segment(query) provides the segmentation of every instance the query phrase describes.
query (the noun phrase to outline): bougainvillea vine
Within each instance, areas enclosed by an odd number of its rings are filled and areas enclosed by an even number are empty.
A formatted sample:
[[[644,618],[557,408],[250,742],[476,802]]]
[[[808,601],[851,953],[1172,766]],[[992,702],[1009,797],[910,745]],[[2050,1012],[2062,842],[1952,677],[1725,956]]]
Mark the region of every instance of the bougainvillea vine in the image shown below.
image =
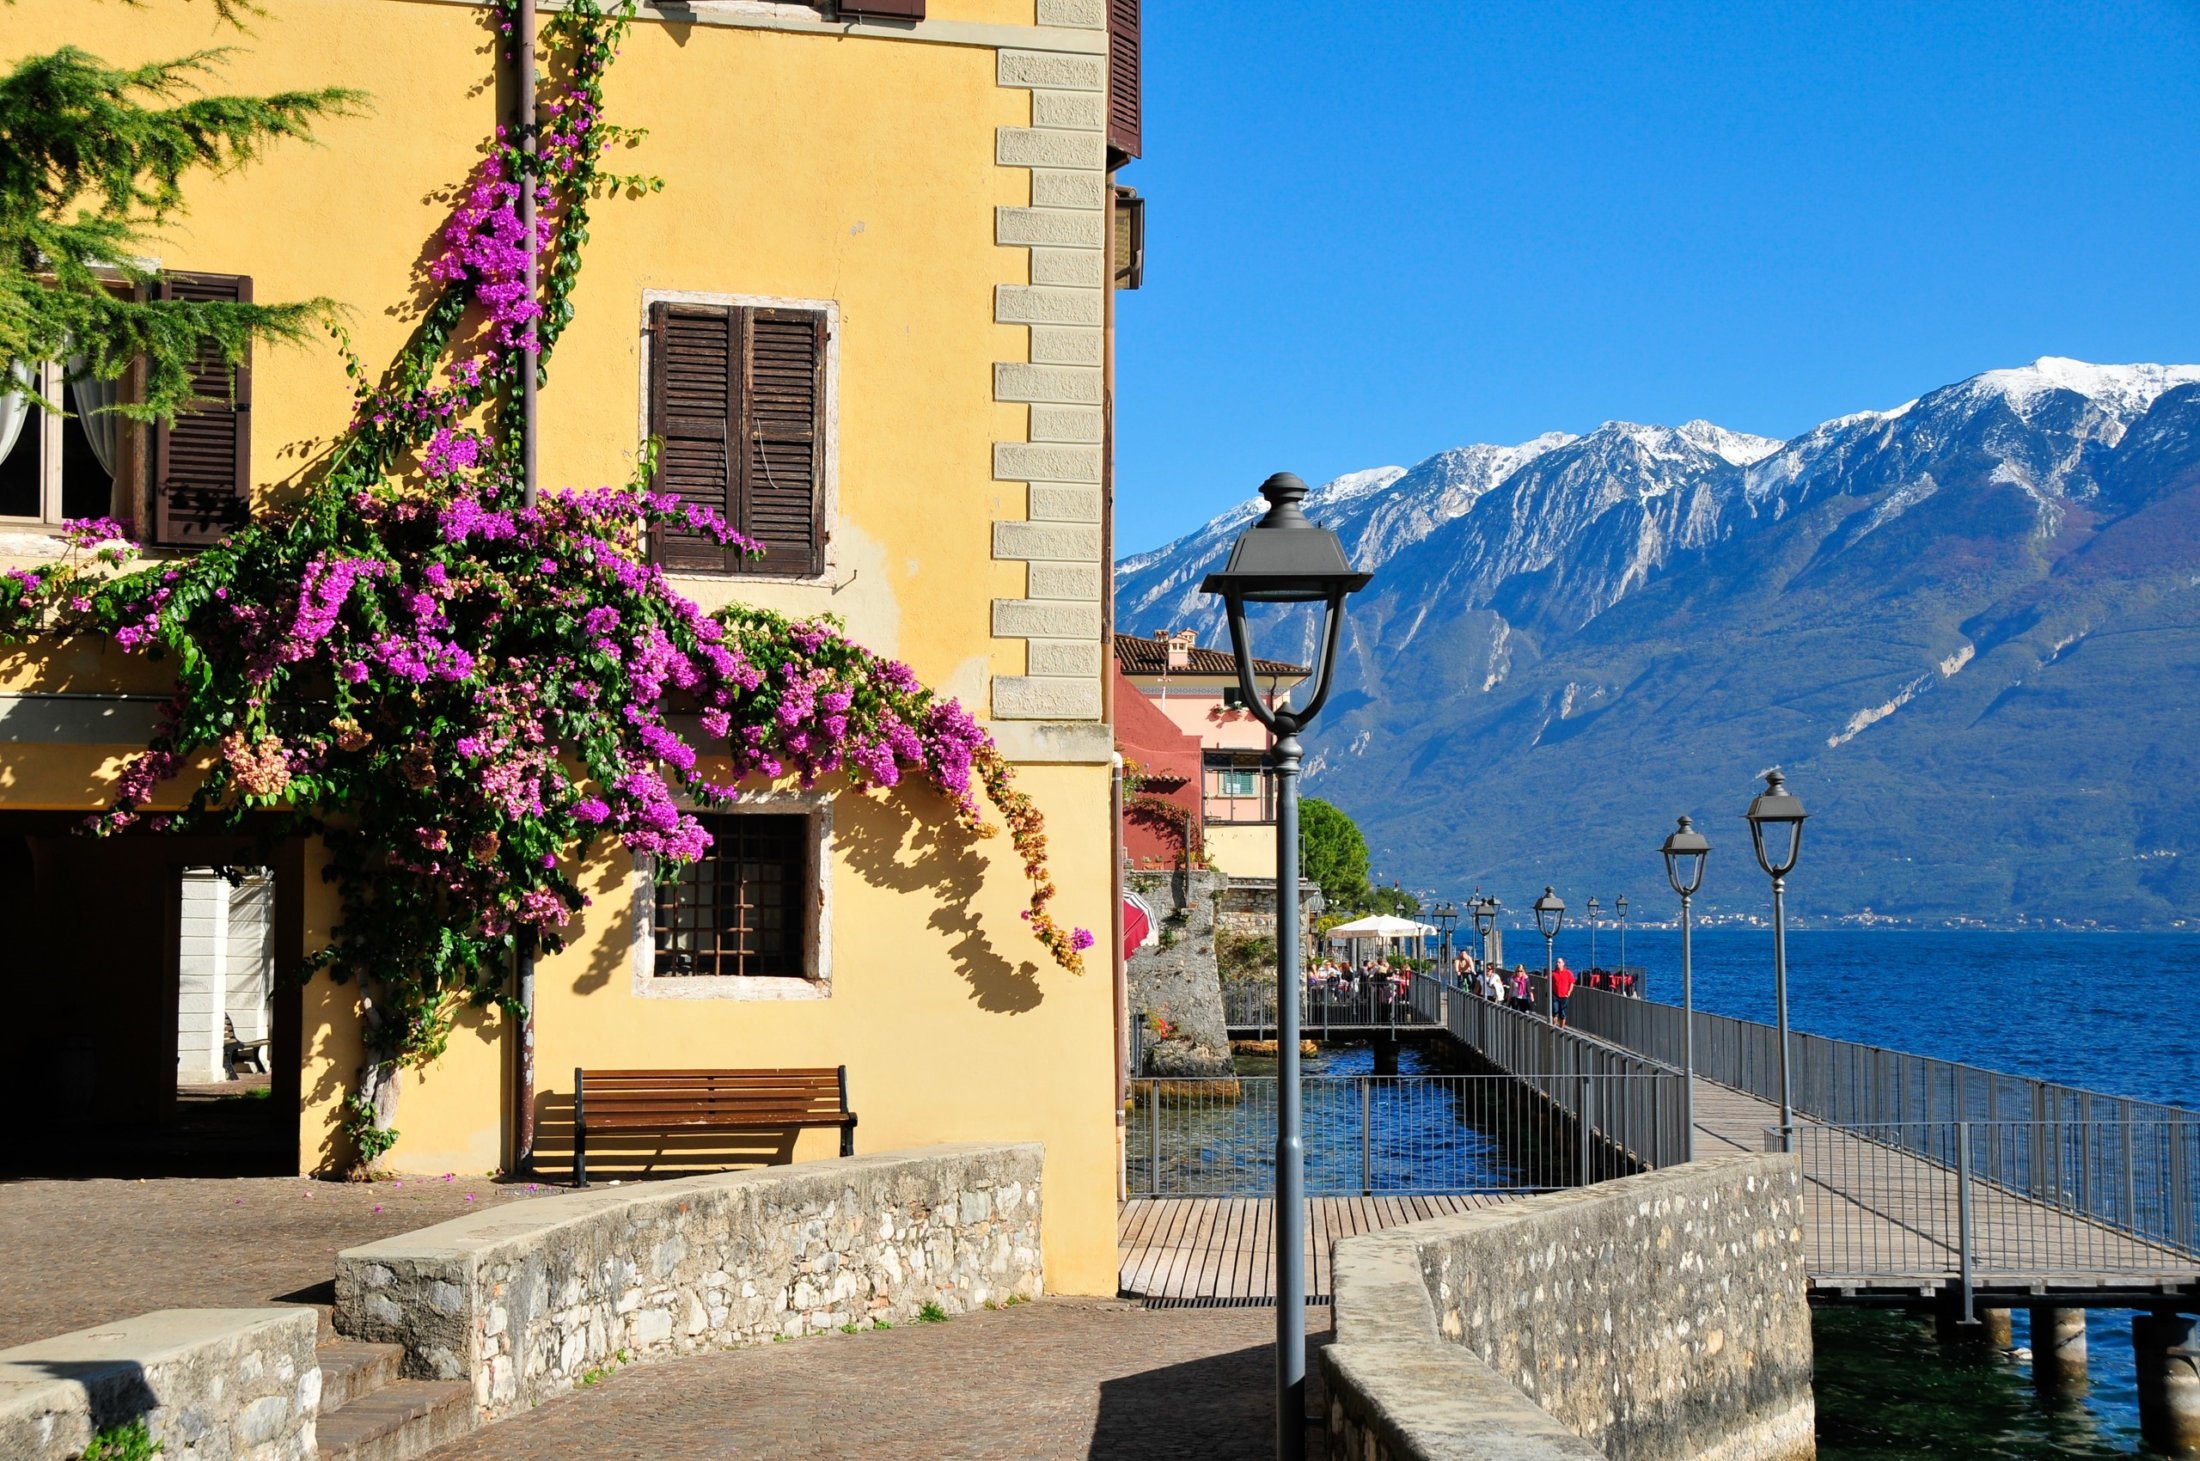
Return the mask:
[[[372,1063],[345,1104],[357,1149],[369,1161],[391,1145],[388,1072],[436,1059],[463,1004],[506,1004],[515,949],[554,950],[585,897],[572,874],[606,838],[667,871],[702,854],[709,839],[695,812],[733,803],[745,782],[838,778],[862,792],[918,777],[946,796],[969,834],[991,835],[984,803],[997,807],[1032,887],[1024,918],[1058,963],[1077,972],[1092,935],[1055,922],[1042,818],[994,744],[963,706],[924,687],[908,667],[865,650],[828,620],[796,620],[740,605],[707,615],[676,591],[650,559],[651,533],[676,528],[746,554],[758,551],[711,512],[649,488],[651,451],[632,484],[521,496],[516,430],[522,349],[552,350],[567,321],[591,199],[654,184],[604,171],[605,148],[635,139],[603,121],[602,83],[626,23],[589,0],[573,0],[545,29],[566,62],[544,107],[536,171],[501,132],[446,227],[430,274],[443,286],[410,346],[376,384],[338,333],[357,394],[355,416],[318,486],[188,560],[136,566],[126,524],[74,524],[67,558],[0,579],[0,635],[108,633],[121,647],[174,661],[177,690],[150,745],[127,766],[96,832],[270,816],[286,830],[324,838],[343,916],[312,968],[363,983]],[[201,775],[181,811],[154,811],[157,789],[190,771]],[[516,205],[525,186],[537,188],[538,228],[530,238]],[[524,288],[528,249],[544,252],[542,298]]]

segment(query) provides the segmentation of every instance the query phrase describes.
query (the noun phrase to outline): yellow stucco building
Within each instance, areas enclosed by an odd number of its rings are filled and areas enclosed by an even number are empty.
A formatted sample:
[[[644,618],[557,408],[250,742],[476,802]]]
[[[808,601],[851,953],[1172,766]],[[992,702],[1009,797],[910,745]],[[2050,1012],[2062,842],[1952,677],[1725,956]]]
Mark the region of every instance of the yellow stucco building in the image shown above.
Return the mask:
[[[597,207],[574,308],[541,399],[541,481],[582,487],[627,480],[643,437],[667,429],[658,358],[682,328],[734,340],[735,375],[787,341],[813,388],[811,478],[773,482],[769,573],[677,562],[679,589],[706,608],[733,600],[841,618],[859,644],[899,659],[982,717],[1046,817],[1061,919],[1101,938],[1083,976],[1057,969],[1019,920],[1027,889],[1008,841],[963,839],[940,797],[911,783],[885,797],[783,788],[718,820],[719,878],[776,930],[767,948],[666,918],[651,877],[622,853],[600,855],[581,877],[593,901],[538,972],[535,1105],[541,1169],[559,1173],[575,1067],[845,1067],[861,1151],[976,1138],[1045,1142],[1048,1285],[1059,1292],[1113,1293],[1119,1019],[1111,965],[1115,862],[1106,677],[1111,356],[1116,287],[1135,279],[1141,230],[1114,170],[1137,151],[1136,4],[1118,0],[879,0],[868,4],[690,0],[642,11],[607,84],[614,120],[649,136],[612,165],[661,175],[663,192]],[[325,944],[337,907],[314,845],[290,845],[251,889],[273,913],[198,936],[185,870],[243,856],[236,840],[71,837],[152,727],[163,668],[83,641],[0,650],[0,848],[15,987],[40,987],[1,1053],[19,1121],[116,1141],[209,1119],[170,1059],[191,1038],[271,1040],[272,1168],[315,1171],[342,1160],[337,1105],[362,1060],[356,989],[288,978],[297,956]],[[489,9],[479,0],[268,0],[246,36],[220,30],[206,4],[16,0],[0,33],[0,65],[68,43],[120,64],[228,44],[221,90],[358,87],[370,106],[234,174],[197,178],[156,262],[180,286],[339,301],[363,359],[390,359],[411,330],[434,237],[512,96]],[[209,484],[181,484],[182,438],[33,417],[0,452],[0,568],[50,560],[60,519],[120,508],[163,551],[188,551]],[[512,1029],[485,1013],[466,1017],[441,1060],[403,1078],[391,1168],[484,1173],[508,1165],[515,1126]],[[256,351],[245,411],[216,425],[242,504],[275,502],[306,480],[351,409],[339,356],[314,346]],[[831,1156],[836,1132],[759,1136],[749,1159]],[[591,1165],[617,1176],[621,1152],[591,1143]],[[68,371],[32,363],[56,394]]]

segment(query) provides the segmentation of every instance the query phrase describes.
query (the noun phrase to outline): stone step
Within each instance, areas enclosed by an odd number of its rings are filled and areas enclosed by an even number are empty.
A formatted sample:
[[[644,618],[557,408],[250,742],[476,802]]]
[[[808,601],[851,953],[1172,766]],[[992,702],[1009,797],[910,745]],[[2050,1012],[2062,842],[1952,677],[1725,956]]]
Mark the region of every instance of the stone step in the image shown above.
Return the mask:
[[[402,1345],[339,1340],[321,1342],[315,1351],[322,1370],[321,1410],[326,1413],[397,1382],[404,1352]]]
[[[321,1414],[316,1428],[321,1461],[410,1461],[469,1433],[475,1426],[471,1385],[461,1381],[396,1381]]]

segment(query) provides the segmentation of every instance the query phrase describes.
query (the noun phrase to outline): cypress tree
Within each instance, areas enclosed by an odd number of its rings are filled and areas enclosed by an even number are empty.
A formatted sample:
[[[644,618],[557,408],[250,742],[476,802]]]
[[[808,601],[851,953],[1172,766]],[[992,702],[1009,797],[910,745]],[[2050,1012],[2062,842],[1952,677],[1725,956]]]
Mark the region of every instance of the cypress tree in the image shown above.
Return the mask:
[[[90,376],[112,380],[143,358],[146,386],[137,401],[115,408],[135,420],[167,420],[192,399],[190,367],[207,341],[235,364],[255,339],[296,341],[334,310],[328,299],[273,303],[195,302],[154,298],[157,273],[146,261],[154,231],[185,212],[183,182],[194,170],[216,175],[247,167],[277,140],[311,140],[315,120],[358,113],[364,95],[340,88],[250,96],[206,94],[204,87],[233,53],[229,46],[206,49],[166,61],[117,68],[72,45],[29,57],[0,76],[0,366],[82,355]],[[210,0],[221,20],[242,32],[252,0]]]

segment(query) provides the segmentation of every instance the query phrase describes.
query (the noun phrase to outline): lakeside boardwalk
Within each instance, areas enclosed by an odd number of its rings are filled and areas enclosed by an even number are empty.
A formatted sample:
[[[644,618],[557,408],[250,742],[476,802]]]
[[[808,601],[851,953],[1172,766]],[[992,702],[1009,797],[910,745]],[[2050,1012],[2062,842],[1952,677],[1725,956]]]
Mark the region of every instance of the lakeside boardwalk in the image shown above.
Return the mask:
[[[1206,1299],[1272,1302],[1275,1296],[1274,1215],[1272,1199],[1243,1197],[1137,1198],[1123,1202],[1119,1216],[1119,1285],[1123,1295],[1169,1300]],[[1393,1226],[1499,1204],[1511,1199],[1504,1194],[1315,1197],[1307,1200],[1306,1251],[1309,1297],[1325,1300],[1331,1292],[1330,1253],[1335,1240]]]
[[[1805,1159],[1806,1259],[1813,1289],[1824,1297],[1930,1296],[1957,1283],[1960,1212],[1953,1173],[1947,1166],[1818,1122],[1798,1117],[1798,1146]],[[2093,1295],[2188,1292],[2200,1285],[2200,1259],[2131,1237],[2101,1223],[1974,1177],[1971,1215],[1974,1282],[1980,1292],[2082,1301]],[[1254,1197],[1142,1197],[1123,1202],[1119,1216],[1119,1284],[1124,1295],[1169,1300],[1272,1301],[1274,1294],[1273,1201]],[[1490,1193],[1314,1197],[1306,1201],[1309,1294],[1330,1294],[1330,1248],[1336,1239],[1507,1202],[1515,1195]],[[1694,1092],[1699,1155],[1762,1151],[1778,1108],[1741,1091],[1698,1077]]]
[[[1797,1146],[1805,1167],[1806,1258],[1813,1288],[1823,1294],[1928,1294],[1952,1285],[1959,1271],[1960,1208],[1952,1168],[1839,1127],[1797,1116]],[[2200,1286],[2200,1260],[1975,1176],[1972,1184],[1971,1243],[1974,1283],[1981,1291],[2009,1291],[2081,1301],[2091,1292],[2177,1291]],[[1778,1126],[1778,1106],[1698,1076],[1694,1085],[1698,1155],[1766,1150],[1766,1130]]]

